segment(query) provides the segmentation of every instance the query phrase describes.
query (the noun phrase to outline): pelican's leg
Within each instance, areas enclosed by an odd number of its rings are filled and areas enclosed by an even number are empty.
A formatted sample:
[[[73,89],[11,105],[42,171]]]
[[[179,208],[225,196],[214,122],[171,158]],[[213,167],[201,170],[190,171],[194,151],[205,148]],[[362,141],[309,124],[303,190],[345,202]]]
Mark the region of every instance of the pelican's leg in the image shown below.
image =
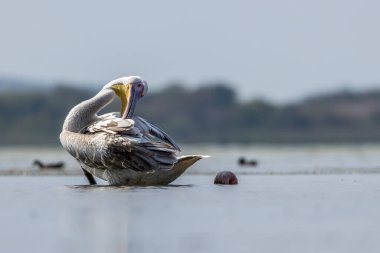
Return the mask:
[[[86,176],[87,179],[90,185],[96,185],[97,183],[95,179],[92,174],[91,174],[87,171],[82,168],[83,171],[85,176]]]

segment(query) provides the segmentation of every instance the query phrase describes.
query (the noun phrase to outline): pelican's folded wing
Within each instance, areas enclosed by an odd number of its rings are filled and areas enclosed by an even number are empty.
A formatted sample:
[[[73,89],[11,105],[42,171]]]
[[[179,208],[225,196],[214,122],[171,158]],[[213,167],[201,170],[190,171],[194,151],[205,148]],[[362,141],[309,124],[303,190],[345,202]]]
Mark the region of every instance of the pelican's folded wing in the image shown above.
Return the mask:
[[[161,128],[155,125],[150,123],[141,117],[139,116],[134,116],[133,119],[135,122],[136,127],[145,135],[151,135],[159,139],[158,140],[158,141],[162,141],[166,143],[171,145],[175,150],[180,151],[181,151],[179,147],[169,135],[164,132]]]
[[[139,129],[135,128],[135,124],[134,120],[130,119],[125,119],[119,118],[114,116],[114,112],[109,114],[103,115],[103,116],[99,118],[99,120],[88,126],[84,129],[83,133],[89,133],[106,132],[112,134],[120,133],[123,132],[127,133],[132,136],[134,136],[140,132],[137,130]]]
[[[141,172],[148,172],[156,170],[162,170],[171,169],[177,161],[176,152],[170,145],[163,142],[141,142],[140,138],[136,138],[117,133],[115,134],[102,131],[91,134],[85,134],[75,133],[67,131],[63,131],[60,136],[65,149],[81,163],[89,168],[96,168],[104,171],[108,169],[111,170],[122,170],[129,169]],[[91,170],[90,172],[96,173]]]

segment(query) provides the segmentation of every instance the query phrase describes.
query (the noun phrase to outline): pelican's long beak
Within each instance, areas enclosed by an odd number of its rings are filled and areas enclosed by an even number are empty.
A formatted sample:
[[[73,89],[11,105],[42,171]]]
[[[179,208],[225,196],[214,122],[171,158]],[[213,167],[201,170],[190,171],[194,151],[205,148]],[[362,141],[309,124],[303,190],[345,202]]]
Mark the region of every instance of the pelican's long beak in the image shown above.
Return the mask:
[[[130,118],[132,118],[135,108],[137,100],[137,93],[135,89],[131,84],[126,84],[128,85],[116,85],[116,86],[112,88],[119,97],[121,102],[120,117],[125,119]]]

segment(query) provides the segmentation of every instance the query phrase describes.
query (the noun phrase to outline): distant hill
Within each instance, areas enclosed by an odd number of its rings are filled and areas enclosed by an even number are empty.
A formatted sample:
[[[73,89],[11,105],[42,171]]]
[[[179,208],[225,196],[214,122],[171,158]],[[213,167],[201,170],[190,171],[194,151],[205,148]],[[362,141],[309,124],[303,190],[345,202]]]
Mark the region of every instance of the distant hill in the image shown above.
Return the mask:
[[[323,94],[311,97],[304,100],[281,106],[276,105],[264,100],[253,100],[246,102],[239,102],[234,91],[227,85],[223,83],[215,83],[193,90],[188,90],[179,85],[170,86],[163,90],[149,94],[139,102],[136,113],[159,125],[179,142],[210,142],[223,143],[238,142],[242,143],[263,142],[357,142],[380,141],[380,90],[373,90],[365,92],[341,91],[329,94]],[[86,90],[65,86],[58,86],[42,92],[38,89],[25,89],[0,91],[0,144],[59,144],[58,138],[64,118],[69,110],[78,103],[94,95],[96,91]],[[119,111],[119,106],[116,99],[106,111]]]
[[[28,90],[42,88],[44,83],[33,80],[29,80],[22,78],[8,78],[2,77],[4,78],[0,78],[0,92],[3,91],[11,91]]]
[[[94,91],[93,85],[87,83],[75,84],[67,82],[55,82],[53,83],[40,80],[33,79],[29,79],[22,77],[0,77],[0,92],[4,92],[21,91],[23,92],[28,91],[33,91],[41,93],[42,92],[51,92],[55,87],[59,86],[78,87],[82,87],[87,89],[90,91]]]

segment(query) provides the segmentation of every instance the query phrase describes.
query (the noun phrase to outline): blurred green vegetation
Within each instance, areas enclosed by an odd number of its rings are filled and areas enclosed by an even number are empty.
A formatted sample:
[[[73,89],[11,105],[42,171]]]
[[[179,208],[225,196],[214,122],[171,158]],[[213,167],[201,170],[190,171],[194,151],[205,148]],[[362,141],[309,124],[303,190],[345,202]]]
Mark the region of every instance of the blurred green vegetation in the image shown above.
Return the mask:
[[[209,142],[219,143],[286,142],[359,142],[380,141],[380,91],[355,92],[345,91],[315,96],[298,102],[280,106],[266,101],[256,99],[244,102],[239,102],[235,93],[229,86],[223,83],[215,83],[192,90],[186,89],[180,85],[172,85],[163,90],[154,93],[150,93],[139,102],[136,113],[161,127],[178,142],[204,143]],[[80,102],[93,96],[97,92],[66,86],[59,86],[45,91],[41,89],[22,91],[0,91],[0,143],[4,145],[39,144],[59,144],[58,137],[65,117],[70,109]],[[119,111],[118,100],[116,99],[105,111]]]

